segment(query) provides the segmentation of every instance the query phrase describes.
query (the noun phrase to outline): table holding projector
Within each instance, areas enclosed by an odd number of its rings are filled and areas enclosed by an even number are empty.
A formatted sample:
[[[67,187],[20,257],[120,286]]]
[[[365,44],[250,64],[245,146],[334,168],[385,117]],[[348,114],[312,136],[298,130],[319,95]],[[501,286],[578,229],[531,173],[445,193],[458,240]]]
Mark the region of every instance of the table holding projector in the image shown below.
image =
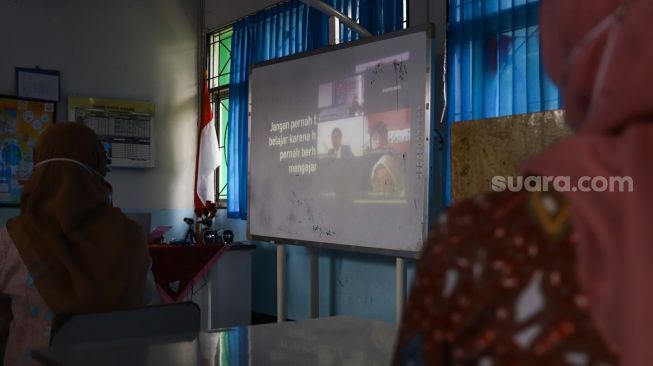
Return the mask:
[[[168,226],[157,226],[149,232],[148,238],[150,255],[152,259],[152,270],[160,297],[164,303],[191,301],[197,303],[201,309],[202,329],[213,329],[224,327],[251,324],[251,251],[256,247],[246,242],[233,242],[233,233],[229,230],[215,230],[211,228],[212,224],[202,219],[196,221],[191,218],[183,218],[188,227],[185,238],[171,243],[163,243],[163,235],[172,228]],[[150,214],[129,214],[128,216],[138,222],[145,228],[150,228]],[[198,224],[205,227],[201,231]]]

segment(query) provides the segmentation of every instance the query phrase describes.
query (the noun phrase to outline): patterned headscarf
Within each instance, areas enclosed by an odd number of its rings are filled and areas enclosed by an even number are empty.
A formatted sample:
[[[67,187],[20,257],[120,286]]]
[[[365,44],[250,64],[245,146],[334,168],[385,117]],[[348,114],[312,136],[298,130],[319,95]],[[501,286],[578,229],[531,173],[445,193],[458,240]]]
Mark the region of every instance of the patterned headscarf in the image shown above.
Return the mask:
[[[578,241],[579,277],[590,300],[591,313],[603,336],[619,355],[622,364],[628,366],[653,366],[653,287],[650,282],[653,277],[653,226],[651,222],[653,194],[647,190],[653,187],[653,170],[651,166],[653,151],[653,51],[653,0],[543,0],[541,19],[542,48],[546,65],[552,77],[562,89],[568,120],[576,131],[574,136],[536,157],[526,165],[527,173],[552,176],[588,177],[631,177],[634,184],[634,192],[565,192],[572,207],[572,220]]]

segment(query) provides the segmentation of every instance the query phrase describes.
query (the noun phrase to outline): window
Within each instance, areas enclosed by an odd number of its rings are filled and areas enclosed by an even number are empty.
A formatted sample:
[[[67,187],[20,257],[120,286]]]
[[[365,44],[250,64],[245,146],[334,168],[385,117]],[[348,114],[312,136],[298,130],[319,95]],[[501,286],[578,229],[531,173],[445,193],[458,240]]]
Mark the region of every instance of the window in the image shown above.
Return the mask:
[[[408,5],[409,0],[378,0],[372,1],[354,0],[332,1],[326,2],[342,13],[369,30],[377,30],[372,34],[380,34],[389,31],[394,31],[408,28],[409,24],[408,17]],[[338,44],[360,39],[360,35],[348,27],[343,22],[339,22]],[[376,14],[370,10],[375,7]],[[371,20],[370,14],[377,19]]]
[[[540,0],[450,0],[448,44],[448,113],[450,122],[481,119],[509,115],[544,111],[561,107],[559,91],[547,77],[541,62],[538,18]]]
[[[230,76],[232,43],[234,36],[234,28],[230,26],[208,34],[207,41],[209,87],[215,119],[221,158],[219,167],[216,173],[216,202],[225,206],[227,197],[227,170],[229,162],[228,149],[228,140],[230,84],[232,80]],[[278,47],[273,58],[298,52],[300,49],[305,50],[323,46],[318,39],[311,39],[303,44],[293,37],[310,38],[303,29],[308,26],[318,24],[309,12],[296,9],[305,9],[306,5],[298,3],[285,4],[273,12],[255,18],[258,26],[273,37],[268,47]],[[370,29],[374,33],[394,30],[407,27],[408,0],[392,0],[371,5],[359,0],[348,0],[339,3],[339,10],[358,22],[367,19],[374,29]],[[249,58],[247,62],[261,61],[271,58],[266,47],[265,54],[254,45],[240,46],[251,47],[251,52],[257,56]],[[344,42],[360,38],[357,34],[341,24],[340,41]],[[246,141],[234,141],[231,147],[238,151],[246,148]],[[230,198],[239,203],[239,196],[246,197],[246,192],[241,193],[234,191]],[[247,100],[240,100],[233,94],[235,105],[244,105]],[[238,181],[238,176],[247,176],[245,172],[232,178],[232,184]],[[236,47],[241,38],[237,37],[240,31],[237,27]],[[291,32],[287,31],[288,26],[297,27]],[[239,75],[234,75],[234,84],[238,86],[236,78]],[[234,207],[232,212],[239,212],[239,208]],[[242,187],[236,183],[231,187]],[[376,21],[371,21],[372,16],[376,17]],[[244,121],[235,121],[236,124]]]
[[[215,175],[216,193],[216,201],[221,206],[226,205],[227,189],[227,166],[228,162],[227,143],[227,135],[229,104],[229,92],[231,57],[231,44],[233,33],[232,27],[228,27],[208,35],[208,48],[209,54],[208,61],[209,65],[208,70],[208,80],[219,145],[220,151],[220,163]]]

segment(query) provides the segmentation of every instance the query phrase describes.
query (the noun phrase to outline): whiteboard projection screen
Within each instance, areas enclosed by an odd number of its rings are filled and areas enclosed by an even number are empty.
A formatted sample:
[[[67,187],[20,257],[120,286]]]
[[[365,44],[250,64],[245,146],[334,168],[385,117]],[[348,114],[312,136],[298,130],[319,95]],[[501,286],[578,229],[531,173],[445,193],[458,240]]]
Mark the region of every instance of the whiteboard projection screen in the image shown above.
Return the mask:
[[[290,243],[323,245],[345,249],[368,250],[386,253],[419,251],[427,235],[429,191],[431,113],[429,107],[432,78],[430,73],[432,36],[430,28],[395,33],[387,36],[254,66],[250,76],[249,173],[249,236],[255,238]]]

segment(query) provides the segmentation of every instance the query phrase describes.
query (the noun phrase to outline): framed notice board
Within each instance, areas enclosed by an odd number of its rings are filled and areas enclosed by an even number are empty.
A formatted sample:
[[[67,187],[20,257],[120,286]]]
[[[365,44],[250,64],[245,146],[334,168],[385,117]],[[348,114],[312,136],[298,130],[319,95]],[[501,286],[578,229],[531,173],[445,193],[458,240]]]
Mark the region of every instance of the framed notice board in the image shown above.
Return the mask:
[[[56,114],[55,103],[43,100],[24,98],[13,96],[0,96],[0,206],[18,206],[23,187],[33,170],[33,149],[40,134],[46,127],[54,122]]]
[[[106,99],[78,96],[69,96],[68,101],[68,119],[83,123],[94,130],[102,142],[108,155],[112,160],[112,167],[126,167],[147,168],[154,167],[154,156],[153,121],[155,114],[155,107],[154,103],[113,99]]]
[[[37,67],[33,69],[23,68],[16,68],[16,83],[17,95],[21,97],[31,98],[35,98],[49,101],[58,102],[60,98],[60,72],[53,70],[44,70]]]

